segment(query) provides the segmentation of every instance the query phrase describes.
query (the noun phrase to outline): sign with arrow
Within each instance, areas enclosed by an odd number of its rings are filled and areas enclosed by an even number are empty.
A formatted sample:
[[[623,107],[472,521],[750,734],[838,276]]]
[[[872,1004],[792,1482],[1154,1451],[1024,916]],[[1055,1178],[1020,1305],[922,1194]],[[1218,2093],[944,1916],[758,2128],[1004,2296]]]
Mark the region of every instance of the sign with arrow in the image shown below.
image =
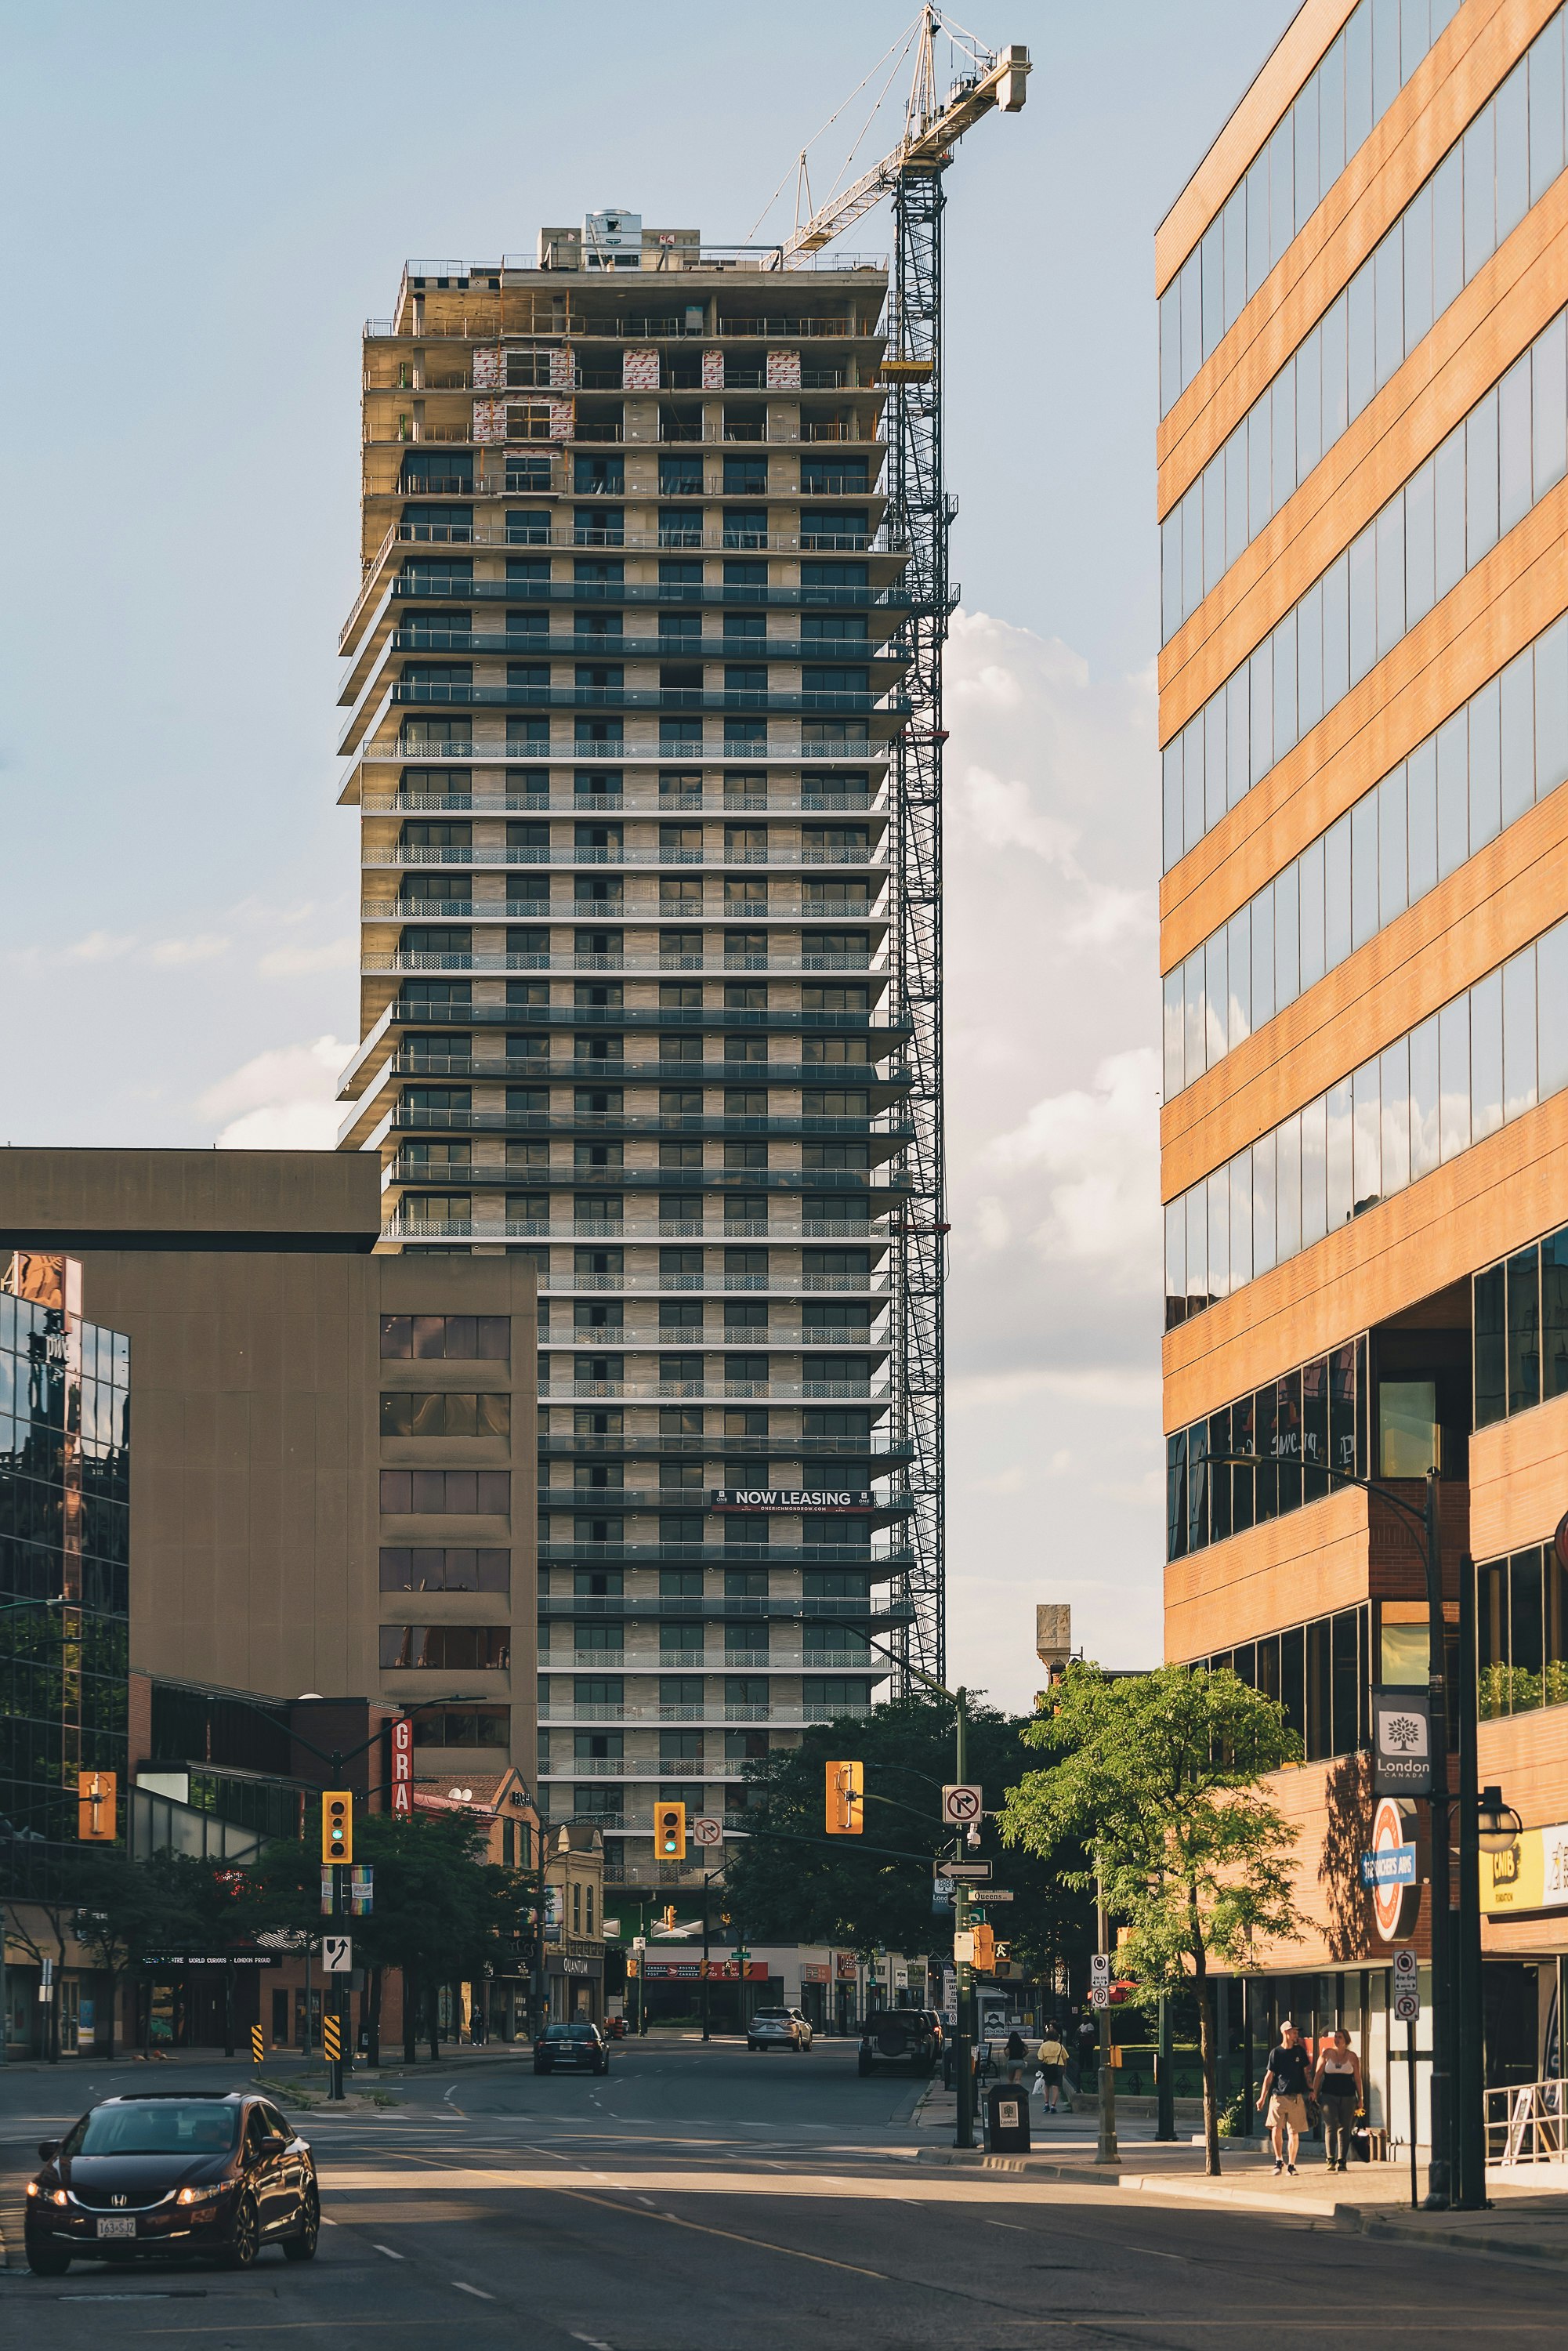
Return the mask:
[[[993,1865],[988,1861],[952,1860],[943,1858],[934,1861],[934,1876],[956,1881],[977,1882],[989,1880]]]

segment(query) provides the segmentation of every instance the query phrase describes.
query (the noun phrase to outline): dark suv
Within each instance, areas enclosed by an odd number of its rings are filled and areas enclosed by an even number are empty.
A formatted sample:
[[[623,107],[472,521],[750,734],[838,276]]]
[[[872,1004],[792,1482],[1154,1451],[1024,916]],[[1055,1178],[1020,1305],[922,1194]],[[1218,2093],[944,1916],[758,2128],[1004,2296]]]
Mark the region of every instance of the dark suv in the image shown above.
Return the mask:
[[[899,2009],[871,2013],[864,2022],[859,2052],[858,2073],[862,2078],[887,2065],[901,2066],[918,2075],[930,2075],[937,2061],[939,2043],[927,2012],[914,2009]]]
[[[112,2097],[90,2108],[62,2141],[39,2142],[43,2168],[26,2186],[25,2247],[28,2266],[37,2275],[61,2276],[75,2257],[126,2263],[145,2256],[207,2254],[226,2267],[247,2269],[266,2245],[276,2241],[290,2261],[308,2261],[316,2252],[320,2223],[319,2189],[311,2150],[274,2105],[251,2093],[165,2092]]]

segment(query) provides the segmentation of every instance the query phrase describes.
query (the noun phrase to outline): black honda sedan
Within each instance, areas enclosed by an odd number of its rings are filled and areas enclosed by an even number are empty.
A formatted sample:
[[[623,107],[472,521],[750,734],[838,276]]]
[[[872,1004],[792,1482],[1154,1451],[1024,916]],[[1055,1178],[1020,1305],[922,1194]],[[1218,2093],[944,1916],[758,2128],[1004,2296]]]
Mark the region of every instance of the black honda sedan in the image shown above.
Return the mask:
[[[25,2243],[27,2264],[36,2274],[58,2277],[78,2257],[127,2264],[141,2257],[205,2255],[228,2267],[246,2270],[272,2241],[293,2262],[308,2261],[316,2252],[320,2223],[319,2187],[311,2151],[273,2105],[251,2093],[168,2092],[112,2097],[92,2107],[62,2140],[39,2143],[43,2168],[26,2187]]]
[[[563,2067],[606,2074],[610,2072],[609,2044],[599,2028],[590,2021],[579,2020],[547,2025],[535,2045],[533,2063],[535,2074],[547,2074]]]

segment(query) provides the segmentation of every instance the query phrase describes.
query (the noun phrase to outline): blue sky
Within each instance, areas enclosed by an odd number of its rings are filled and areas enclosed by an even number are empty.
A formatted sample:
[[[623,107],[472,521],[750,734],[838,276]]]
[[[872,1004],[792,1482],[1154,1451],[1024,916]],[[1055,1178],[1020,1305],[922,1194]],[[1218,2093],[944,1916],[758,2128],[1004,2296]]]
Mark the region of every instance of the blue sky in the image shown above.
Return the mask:
[[[354,1034],[355,821],[335,806],[336,632],[357,587],[358,339],[364,316],[390,311],[404,256],[531,250],[536,228],[612,202],[722,242],[743,238],[796,152],[908,22],[906,2],[768,9],[692,1],[673,18],[609,0],[589,14],[485,0],[113,5],[74,0],[9,16],[5,234],[11,299],[5,696],[0,701],[0,840],[7,879],[2,1142],[167,1144],[324,1137],[338,1046]],[[948,479],[961,504],[953,562],[976,626],[956,655],[954,932],[954,1033],[984,1038],[987,1081],[966,1094],[956,1175],[955,1222],[954,1366],[986,1434],[972,1457],[956,1403],[955,1553],[999,1695],[1032,1686],[1025,1604],[1071,1581],[1098,1646],[1157,1641],[1148,1383],[1158,1359],[1142,1261],[1107,1329],[1095,1311],[1119,1201],[1142,1203],[1149,1138],[1137,1053],[1155,1042],[1152,699],[1155,600],[1153,230],[1291,12],[1275,0],[1121,0],[1114,8],[1000,0],[980,33],[1029,43],[1036,63],[1024,114],[983,124],[948,176]],[[1076,952],[1024,979],[1009,943],[1053,922]],[[1019,1460],[1060,1462],[1051,1508]],[[816,152],[820,187],[849,141],[839,129]],[[1038,1302],[1019,1308],[1016,1251],[1038,1275]],[[1126,1397],[1127,1435],[1102,1426],[1109,1393]],[[1005,867],[1010,912],[999,927],[987,911]],[[855,241],[885,248],[886,215],[872,215]]]

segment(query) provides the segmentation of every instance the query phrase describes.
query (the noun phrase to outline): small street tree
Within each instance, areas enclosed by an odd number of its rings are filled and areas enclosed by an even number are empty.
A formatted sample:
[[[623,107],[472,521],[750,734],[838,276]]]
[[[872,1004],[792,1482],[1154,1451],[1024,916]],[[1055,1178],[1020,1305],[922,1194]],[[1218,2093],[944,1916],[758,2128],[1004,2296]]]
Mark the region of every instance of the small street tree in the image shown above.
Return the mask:
[[[747,1766],[748,1836],[737,1837],[727,1852],[727,1906],[752,1938],[834,1944],[867,1954],[878,1949],[946,1957],[952,1933],[951,1914],[934,1914],[931,1857],[952,1839],[940,1819],[940,1788],[954,1776],[954,1712],[947,1703],[920,1693],[877,1708],[872,1714],[810,1727],[796,1748],[774,1750]],[[1049,1979],[1060,1965],[1082,1970],[1090,1940],[1089,1907],[1055,1867],[1025,1860],[1016,1877],[1017,1900],[1007,1923],[1016,1950]],[[1027,1763],[1026,1721],[977,1703],[969,1708],[967,1771],[993,1807]],[[862,1761],[866,1793],[862,1835],[825,1835],[825,1762],[848,1757]]]
[[[1000,1827],[1005,1842],[1042,1856],[1061,1854],[1066,1883],[1088,1889],[1099,1880],[1105,1909],[1128,1928],[1119,1947],[1129,1973],[1150,1991],[1192,1988],[1198,2003],[1207,2173],[1220,2173],[1212,1963],[1239,1971],[1251,1966],[1254,1938],[1298,1939],[1301,1924],[1291,1896],[1294,1832],[1259,1784],[1267,1772],[1301,1759],[1301,1748],[1278,1704],[1248,1687],[1231,1671],[1166,1667],[1145,1675],[1110,1677],[1092,1665],[1073,1664],[1023,1737],[1056,1758],[1049,1768],[1031,1772],[1009,1792]]]

